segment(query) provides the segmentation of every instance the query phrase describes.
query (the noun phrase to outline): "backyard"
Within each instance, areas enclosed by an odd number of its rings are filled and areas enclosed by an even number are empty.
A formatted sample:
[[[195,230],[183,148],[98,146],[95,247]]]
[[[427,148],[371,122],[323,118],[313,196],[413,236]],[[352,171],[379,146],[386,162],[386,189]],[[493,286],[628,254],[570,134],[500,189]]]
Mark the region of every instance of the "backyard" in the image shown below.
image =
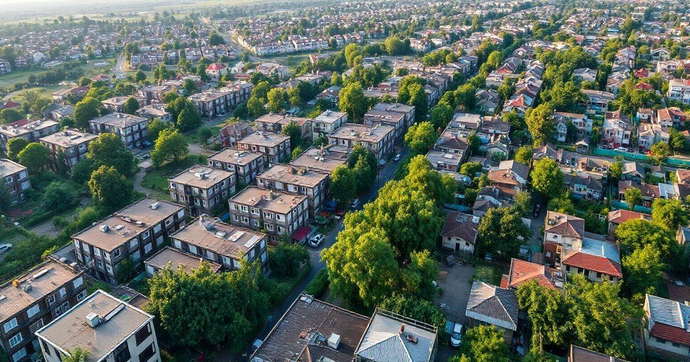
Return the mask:
[[[154,168],[146,173],[141,184],[142,186],[157,192],[168,194],[168,179],[171,177],[196,164],[201,164],[205,165],[207,161],[205,156],[197,155],[188,155],[186,158],[179,161],[165,164],[157,168]]]

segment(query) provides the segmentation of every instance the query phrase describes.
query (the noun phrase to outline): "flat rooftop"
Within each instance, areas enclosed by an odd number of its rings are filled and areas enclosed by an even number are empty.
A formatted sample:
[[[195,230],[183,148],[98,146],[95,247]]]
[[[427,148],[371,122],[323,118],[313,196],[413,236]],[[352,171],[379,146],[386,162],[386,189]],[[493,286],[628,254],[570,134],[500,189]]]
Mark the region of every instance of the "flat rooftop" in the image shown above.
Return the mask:
[[[88,361],[97,361],[106,356],[125,339],[153,319],[153,316],[101,290],[97,290],[70,310],[38,331],[37,335],[63,351],[71,351],[78,347],[86,350],[89,354]],[[100,323],[93,328],[88,324],[86,318],[91,313],[97,314],[101,319]]]
[[[20,164],[15,162],[8,159],[0,159],[0,177],[4,177],[12,175],[27,169],[26,167]]]
[[[170,247],[166,247],[161,250],[145,261],[145,264],[150,265],[158,269],[164,269],[169,265],[172,271],[176,271],[180,269],[185,269],[189,271],[198,269],[204,259],[189,253]],[[213,272],[217,272],[221,267],[221,265],[210,261],[203,261],[208,264],[209,264]]]
[[[291,161],[290,164],[299,167],[307,167],[311,170],[312,169],[330,174],[338,166],[347,164],[348,159],[348,155],[343,153],[333,152],[328,151],[328,149],[309,148],[297,158]]]
[[[240,151],[236,149],[231,148],[227,148],[214,154],[207,159],[210,161],[214,161],[233,164],[236,165],[245,165],[249,164],[255,160],[263,158],[264,154],[256,152],[244,151]]]
[[[72,237],[109,252],[160,222],[184,209],[184,207],[170,202],[151,199],[143,199],[128,206],[97,222],[93,225],[73,235]]]
[[[239,142],[239,143],[255,145],[269,147],[273,147],[278,145],[286,141],[289,141],[290,137],[275,133],[263,131],[259,131],[248,135]]]
[[[40,141],[47,143],[53,144],[58,146],[67,148],[71,147],[88,142],[98,137],[99,136],[89,133],[83,132],[73,129],[66,129],[66,130],[59,132],[40,138]]]
[[[265,239],[265,234],[245,228],[239,227],[224,223],[217,219],[210,219],[199,217],[193,222],[171,235],[171,239],[176,239],[214,252],[221,255],[228,256],[234,259],[239,259],[241,254],[245,254],[262,240]]]
[[[260,189],[255,186],[250,186],[245,189],[230,199],[230,202],[236,202],[240,204],[247,205],[282,214],[286,214],[306,200],[308,196],[302,195],[291,195],[270,190]]]
[[[26,134],[52,127],[60,125],[59,123],[51,120],[37,120],[35,121],[30,121],[26,122],[20,121],[10,124],[0,126],[0,133],[6,134],[8,138],[20,137]]]
[[[383,139],[388,134],[394,132],[394,127],[387,125],[366,126],[364,125],[351,123],[347,123],[333,133],[331,137],[336,138],[367,142],[376,143]]]
[[[147,122],[146,118],[123,113],[112,113],[94,119],[89,121],[89,123],[103,124],[118,128],[130,127],[141,122]]]
[[[314,122],[330,124],[334,123],[339,119],[343,117],[346,117],[347,114],[344,112],[338,112],[327,110],[316,117],[311,121]]]
[[[328,177],[328,176],[324,174],[306,170],[306,168],[300,168],[289,165],[276,164],[257,177],[301,186],[312,187],[316,186]]]
[[[32,268],[20,276],[0,286],[0,321],[4,321],[53,293],[65,284],[81,275],[81,272],[76,272],[70,267],[54,260],[50,260]],[[13,285],[13,280],[19,281],[18,288]],[[32,286],[30,288],[24,289],[28,285]]]
[[[301,117],[286,116],[286,115],[270,113],[262,116],[256,119],[255,122],[258,122],[270,124],[276,124],[287,125],[291,123],[294,123],[301,126],[305,123],[309,121],[309,119]]]
[[[170,179],[170,182],[173,182],[187,185],[193,187],[197,187],[203,189],[208,189],[221,182],[233,176],[232,172],[217,169],[204,165],[195,165],[182,172]]]

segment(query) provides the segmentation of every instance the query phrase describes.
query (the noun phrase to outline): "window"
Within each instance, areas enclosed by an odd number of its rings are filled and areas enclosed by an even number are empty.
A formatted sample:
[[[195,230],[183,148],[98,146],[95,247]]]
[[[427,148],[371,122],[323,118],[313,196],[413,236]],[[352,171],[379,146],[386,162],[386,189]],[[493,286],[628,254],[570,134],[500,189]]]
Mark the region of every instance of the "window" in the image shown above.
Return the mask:
[[[120,256],[121,254],[121,253],[120,249],[117,249],[113,250],[113,257],[116,258]]]
[[[139,361],[145,362],[155,355],[155,347],[153,341],[139,356]]]
[[[673,347],[680,347],[680,344],[676,343],[677,342],[672,342]]]
[[[147,325],[143,327],[138,331],[136,332],[135,337],[137,347],[139,345],[147,339],[151,334],[151,326],[152,325],[148,324]]]
[[[108,264],[106,264],[106,269],[109,275],[114,276],[112,267]]]
[[[40,319],[30,326],[30,331],[32,334],[44,326],[44,323],[42,318],[40,318]]]
[[[12,355],[12,360],[15,362],[19,361],[21,359],[27,355],[26,349],[24,348],[21,349]]]
[[[189,245],[189,249],[190,253],[197,254],[197,250],[196,246],[192,245]]]
[[[667,343],[666,342],[666,340],[656,337],[655,337],[658,343],[663,344]]]
[[[82,285],[83,285],[83,277],[80,276],[80,277],[74,280],[73,283],[74,288],[76,289]]]
[[[94,255],[97,256],[101,256],[101,252],[99,248],[94,247]]]
[[[64,287],[59,290],[60,299],[61,298],[65,297],[66,293],[66,287],[65,289]]]
[[[11,338],[9,340],[10,347],[13,348],[21,342],[22,342],[23,338],[21,334],[22,333],[19,333],[17,334]]]
[[[130,360],[131,359],[131,355],[128,346],[129,345],[125,342],[116,348],[114,353],[115,355],[115,362],[126,362]]]
[[[149,243],[145,245],[144,249],[144,253],[147,254],[151,252],[152,250],[152,243]]]
[[[40,305],[38,304],[36,304],[27,310],[27,312],[28,318],[32,318],[35,315],[40,311]]]
[[[13,318],[13,319],[3,325],[5,333],[6,333],[17,327],[18,324],[16,318]]]
[[[87,290],[84,290],[78,294],[77,299],[79,301],[83,300],[87,295]]]
[[[54,295],[50,295],[48,298],[48,304],[50,305],[54,304],[56,300],[55,301],[55,297]]]
[[[255,227],[259,227],[260,225],[260,224],[259,220],[254,220],[253,224]]]
[[[601,277],[602,279],[602,273],[598,272],[596,273],[596,277],[600,279]]]

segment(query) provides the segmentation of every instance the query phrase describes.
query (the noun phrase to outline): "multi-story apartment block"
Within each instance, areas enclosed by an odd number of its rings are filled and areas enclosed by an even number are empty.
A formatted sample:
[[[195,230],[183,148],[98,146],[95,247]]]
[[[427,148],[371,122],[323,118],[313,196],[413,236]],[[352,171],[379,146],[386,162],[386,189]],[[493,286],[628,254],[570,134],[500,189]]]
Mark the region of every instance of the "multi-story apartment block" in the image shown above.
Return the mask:
[[[0,294],[2,298],[0,309],[2,328],[0,332],[0,341],[2,349],[8,357],[11,362],[15,362],[37,360],[36,355],[40,356],[41,349],[34,333],[68,310],[86,297],[86,287],[82,273],[67,265],[52,259],[30,269],[22,275],[0,286]]]
[[[291,165],[304,168],[329,175],[335,170],[335,168],[341,165],[346,165],[348,160],[348,155],[345,153],[331,152],[325,147],[318,148],[309,148],[298,157],[290,162]]]
[[[137,116],[143,117],[150,121],[154,119],[158,119],[164,122],[172,122],[172,114],[166,110],[162,104],[156,104],[154,105],[143,106],[135,112]]]
[[[329,136],[330,144],[334,147],[338,147],[348,151],[357,145],[360,145],[372,151],[376,156],[378,160],[384,159],[393,149],[393,144],[395,131],[394,127],[386,125],[381,125],[369,126],[351,123],[348,123]]]
[[[7,144],[11,139],[18,138],[23,138],[30,142],[37,142],[40,138],[54,133],[59,130],[59,123],[51,120],[38,120],[34,121],[22,120],[13,123],[0,126],[0,144],[3,150],[7,150]]]
[[[171,236],[173,247],[202,258],[213,263],[221,264],[221,270],[230,271],[240,269],[242,259],[251,262],[259,259],[264,273],[268,271],[267,240],[266,234],[254,231],[248,228],[235,226],[222,222],[215,218],[202,215],[194,221]]]
[[[316,172],[304,167],[297,167],[289,165],[276,164],[257,177],[257,186],[260,188],[279,191],[295,195],[307,195],[309,202],[309,213],[312,218],[318,212],[328,196],[328,184],[329,176],[323,173]]]
[[[129,97],[114,97],[101,101],[101,103],[104,107],[112,112],[116,112],[120,113],[125,111],[125,104]]]
[[[114,113],[99,117],[89,121],[90,127],[93,134],[98,134],[107,132],[116,134],[120,137],[123,143],[127,148],[140,147],[146,139],[148,123],[147,119],[145,118],[123,113]]]
[[[364,124],[369,126],[378,125],[386,125],[394,128],[394,143],[401,143],[405,134],[407,128],[406,127],[405,114],[372,109],[364,115]]]
[[[169,188],[172,201],[185,205],[189,213],[195,216],[203,214],[211,214],[211,211],[222,205],[235,191],[236,179],[232,172],[225,171],[220,169],[211,168],[204,165],[195,165],[188,169],[169,179]]]
[[[153,254],[164,243],[165,238],[185,224],[185,207],[169,202],[143,199],[128,206],[97,222],[72,236],[74,248],[78,263],[90,271],[93,275],[99,279],[112,284],[117,284],[117,272],[119,264],[125,259],[129,259],[138,267],[144,258]]]
[[[252,131],[250,126],[248,122],[239,122],[235,123],[229,124],[220,129],[219,134],[219,140],[224,147],[228,147],[237,148],[237,142],[248,135]]]
[[[239,185],[248,185],[254,182],[258,174],[261,174],[264,170],[264,166],[266,162],[266,157],[263,153],[243,151],[227,148],[213,155],[208,158],[208,165],[216,169],[228,171],[235,175],[235,183]]]
[[[413,124],[415,120],[415,106],[408,105],[397,103],[386,103],[380,102],[373,107],[372,110],[389,112],[396,113],[400,113],[404,115],[405,123],[405,128],[409,128]]]
[[[163,98],[168,92],[175,91],[174,87],[167,85],[150,85],[142,88],[138,90],[137,94],[139,98],[143,99],[145,104],[149,105],[153,103],[163,103]]]
[[[336,112],[327,110],[315,118],[311,120],[312,130],[312,139],[315,139],[321,136],[329,136],[338,129],[347,123],[347,113],[341,112]]]
[[[20,164],[7,159],[0,159],[0,179],[2,183],[7,189],[10,195],[13,205],[23,201],[25,198],[25,191],[31,189],[31,183],[28,175],[27,168]]]
[[[678,101],[686,104],[690,104],[690,80],[682,79],[673,79],[669,81],[669,86],[667,95],[670,100]]]
[[[217,90],[209,90],[190,96],[190,99],[199,112],[204,117],[213,117],[224,114],[230,111],[239,104],[247,100],[250,96],[253,88],[253,84],[244,82],[237,82],[226,86]]]
[[[7,74],[12,72],[12,70],[10,62],[5,59],[0,59],[0,75]]]
[[[184,268],[187,271],[197,270],[204,262],[208,265],[212,272],[216,273],[220,271],[221,265],[211,261],[202,259],[195,255],[170,246],[166,246],[155,254],[147,259],[144,263],[146,272],[150,277],[152,277],[161,271],[169,267],[173,271],[177,271]]]
[[[153,320],[153,316],[116,297],[101,290],[97,290],[66,313],[37,332],[38,338],[43,355],[43,359],[47,362],[60,362],[78,347],[88,353],[88,360],[110,362],[126,361],[151,362],[161,361],[159,348]]]
[[[311,121],[307,118],[287,116],[285,115],[271,113],[260,117],[255,120],[255,130],[260,131],[267,131],[277,133],[281,133],[283,128],[284,127],[290,124],[295,124],[300,128],[302,137],[309,138],[311,137]]]
[[[287,157],[291,152],[290,137],[285,135],[262,131],[258,131],[247,136],[238,142],[238,148],[239,150],[263,153],[266,157],[266,161],[270,164],[274,164]]]
[[[299,228],[308,224],[308,198],[304,195],[291,195],[270,190],[260,189],[254,186],[250,186],[233,197],[229,202],[231,216],[230,220],[231,224],[267,232],[270,241],[277,242],[279,237],[283,235],[291,236]]]
[[[63,162],[69,172],[76,163],[86,158],[86,154],[88,150],[88,144],[94,139],[98,137],[90,133],[81,132],[74,129],[65,129],[64,131],[58,132],[40,139],[40,142],[46,146],[50,152],[51,163],[53,170],[57,171],[59,168],[59,162]]]

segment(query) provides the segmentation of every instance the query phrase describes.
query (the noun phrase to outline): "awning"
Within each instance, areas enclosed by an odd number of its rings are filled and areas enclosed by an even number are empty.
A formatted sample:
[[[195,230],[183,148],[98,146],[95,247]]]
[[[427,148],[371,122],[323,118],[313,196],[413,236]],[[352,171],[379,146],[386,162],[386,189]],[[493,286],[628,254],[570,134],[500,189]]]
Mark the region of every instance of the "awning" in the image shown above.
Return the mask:
[[[299,242],[300,242],[304,241],[311,231],[311,228],[305,227],[300,227],[293,233],[292,238]]]

